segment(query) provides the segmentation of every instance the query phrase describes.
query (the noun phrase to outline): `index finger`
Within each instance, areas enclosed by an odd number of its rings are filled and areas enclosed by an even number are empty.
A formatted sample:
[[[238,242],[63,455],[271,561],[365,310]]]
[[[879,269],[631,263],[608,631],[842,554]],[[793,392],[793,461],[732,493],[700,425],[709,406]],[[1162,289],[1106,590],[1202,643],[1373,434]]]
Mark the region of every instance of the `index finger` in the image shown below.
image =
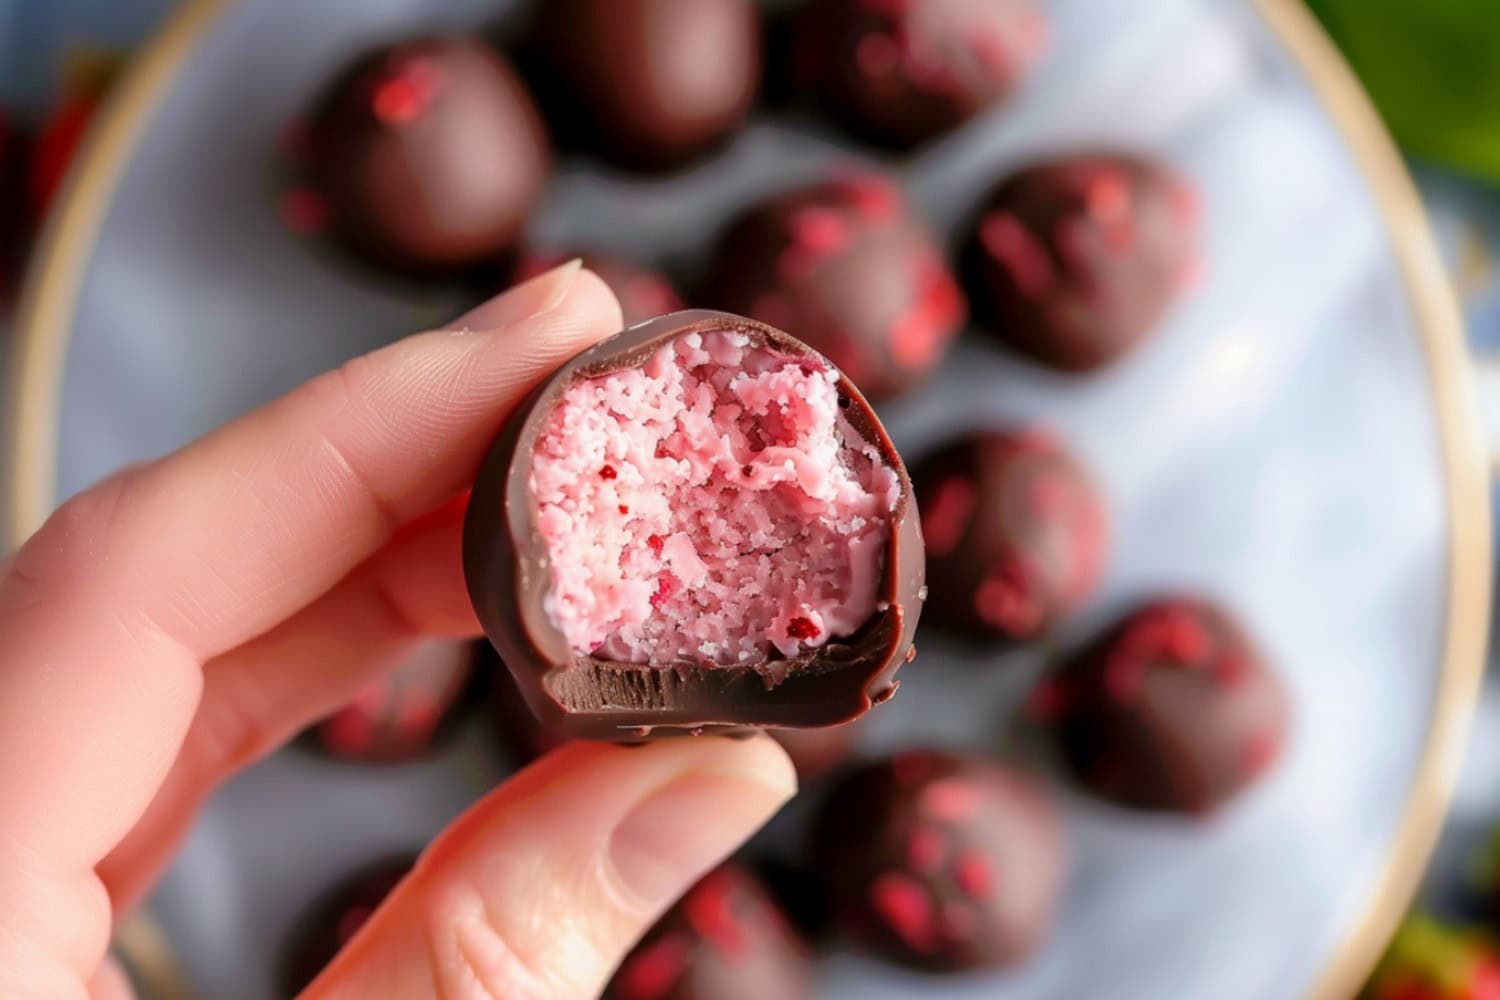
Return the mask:
[[[136,469],[68,502],[19,553],[0,585],[0,633],[8,636],[0,674],[0,789],[0,845],[15,841],[51,858],[94,865],[139,816],[172,759],[198,702],[201,662],[262,632],[322,593],[382,545],[401,522],[439,503],[465,486],[500,423],[531,385],[565,359],[619,328],[619,306],[600,280],[574,266],[536,278],[489,305],[491,316],[543,292],[555,301],[532,301],[539,314],[490,332],[420,334],[358,359],[159,461]]]

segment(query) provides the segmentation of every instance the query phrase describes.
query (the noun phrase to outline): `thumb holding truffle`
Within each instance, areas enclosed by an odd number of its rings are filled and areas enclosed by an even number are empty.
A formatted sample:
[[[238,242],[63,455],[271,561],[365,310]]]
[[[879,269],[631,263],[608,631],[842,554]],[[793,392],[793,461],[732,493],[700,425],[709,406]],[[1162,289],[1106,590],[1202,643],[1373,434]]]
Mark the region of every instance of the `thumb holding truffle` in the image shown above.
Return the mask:
[[[507,998],[517,1000],[570,1000],[597,996],[624,953],[670,904],[776,811],[795,791],[795,776],[783,751],[763,735],[748,740],[708,736],[629,747],[574,742],[538,761],[481,801],[431,845],[415,867],[321,976],[301,995],[307,1000],[378,996]]]

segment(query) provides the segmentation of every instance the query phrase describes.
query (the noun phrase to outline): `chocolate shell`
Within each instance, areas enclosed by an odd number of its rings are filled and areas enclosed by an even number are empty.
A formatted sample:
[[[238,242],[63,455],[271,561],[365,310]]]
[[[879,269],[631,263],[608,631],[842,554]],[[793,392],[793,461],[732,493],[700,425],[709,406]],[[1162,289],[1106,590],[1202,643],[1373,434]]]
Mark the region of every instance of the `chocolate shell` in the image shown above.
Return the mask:
[[[511,418],[481,467],[469,505],[464,532],[465,577],[479,620],[542,725],[578,739],[629,740],[678,731],[696,732],[749,726],[820,727],[851,721],[896,692],[895,672],[909,658],[925,588],[921,532],[909,480],[895,448],[866,399],[828,360],[785,332],[747,318],[706,310],[691,310],[663,316],[628,329],[578,355],[533,392]],[[744,334],[752,343],[804,362],[808,371],[833,372],[844,419],[895,476],[898,490],[883,551],[873,613],[854,633],[791,656],[731,664],[625,662],[576,653],[545,607],[553,578],[531,486],[532,459],[546,419],[573,383],[642,365],[663,346],[685,335],[717,331]]]
[[[415,865],[416,853],[404,853],[374,861],[346,875],[325,891],[298,920],[286,943],[278,976],[280,989],[277,995],[290,999],[302,991],[356,934],[389,894]]]

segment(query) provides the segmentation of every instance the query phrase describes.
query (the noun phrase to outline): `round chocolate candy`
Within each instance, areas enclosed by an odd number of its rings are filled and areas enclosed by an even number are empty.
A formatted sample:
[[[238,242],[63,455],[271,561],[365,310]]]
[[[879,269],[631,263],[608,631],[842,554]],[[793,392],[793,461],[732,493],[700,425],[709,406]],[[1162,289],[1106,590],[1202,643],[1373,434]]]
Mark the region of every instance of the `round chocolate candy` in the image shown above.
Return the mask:
[[[606,1000],[805,1000],[813,996],[811,963],[804,946],[767,893],[746,870],[727,864],[702,879],[647,935],[625,959],[603,995]]]
[[[888,399],[922,380],[940,363],[966,318],[966,304],[939,245],[891,180],[871,172],[851,172],[826,182],[774,196],[740,216],[721,237],[708,285],[714,304],[790,331],[829,358],[873,400]]]
[[[752,104],[760,78],[760,15],[754,0],[548,0],[538,8],[537,38],[546,76],[563,99],[557,117],[588,146],[621,166],[649,170],[674,168],[710,150],[742,124]]]
[[[920,509],[932,598],[929,614],[952,631],[980,640],[1014,642],[1034,639],[1091,595],[1099,580],[1107,544],[1105,514],[1099,496],[1076,460],[1051,435],[1036,429],[1024,432],[976,431],[949,442],[914,468],[913,476]]]
[[[365,689],[351,702],[315,726],[313,732],[320,747],[337,758],[364,763],[397,763],[428,754],[457,718],[472,672],[474,649],[473,643],[447,640],[424,640],[407,662],[390,675]]]
[[[518,265],[515,281],[519,282],[540,274],[575,258],[580,258],[584,266],[604,281],[620,302],[625,326],[630,326],[648,319],[684,308],[684,302],[676,289],[666,277],[657,271],[620,256],[589,251],[577,253],[548,250],[526,252]]]
[[[836,922],[851,936],[883,957],[927,971],[950,971],[1015,964],[1039,946],[1052,924],[1066,867],[1062,823],[1042,784],[994,760],[934,750],[913,750],[867,765],[844,780],[825,803],[814,831],[815,856],[827,879]]]
[[[1179,291],[1197,275],[1198,198],[1194,187],[1162,165],[1133,156],[1096,154],[1036,165],[1003,182],[985,201],[963,255],[962,272],[977,318],[999,341],[1047,365],[1069,372],[1086,372],[1111,363],[1145,338]]]
[[[1288,724],[1287,697],[1280,683],[1236,623],[1222,609],[1199,599],[1178,597],[1153,601],[1124,616],[1038,687],[1029,705],[1031,714],[1053,727],[1070,770],[1093,793],[1120,805],[1143,810],[1207,813],[1222,805],[1271,767],[1281,754]]]
[[[641,739],[658,729],[695,731],[740,726],[819,727],[850,721],[895,692],[895,672],[908,656],[924,592],[921,535],[905,469],[867,400],[828,360],[779,329],[728,313],[685,310],[637,325],[589,349],[562,367],[513,416],[483,464],[468,507],[464,541],[465,575],[479,619],[541,723],[574,738]]]
[[[517,242],[527,216],[542,194],[550,169],[550,152],[542,122],[527,91],[503,59],[479,38],[459,36],[407,42],[367,54],[336,82],[322,100],[307,128],[307,173],[331,233],[359,255],[379,265],[418,275],[446,272],[494,262]]]
[[[1048,39],[1048,21],[1036,0],[814,0],[804,10],[794,30],[793,71],[801,91],[812,94],[833,116],[852,130],[878,143],[905,148],[944,133],[1010,96],[1044,54]]]
[[[284,947],[280,973],[280,996],[290,998],[299,995],[305,988],[355,935],[416,862],[416,853],[404,853],[368,864],[341,879],[319,897],[298,920]]]

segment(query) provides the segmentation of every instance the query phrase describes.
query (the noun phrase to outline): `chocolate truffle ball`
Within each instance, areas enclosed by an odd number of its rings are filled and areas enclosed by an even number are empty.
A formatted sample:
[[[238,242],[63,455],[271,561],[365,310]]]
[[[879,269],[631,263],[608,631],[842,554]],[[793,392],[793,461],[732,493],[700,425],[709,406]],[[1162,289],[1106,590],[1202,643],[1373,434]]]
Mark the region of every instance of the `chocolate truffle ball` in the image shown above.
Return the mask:
[[[778,195],[743,213],[723,234],[711,269],[710,296],[716,306],[750,316],[793,333],[837,364],[872,400],[888,399],[924,379],[941,361],[966,318],[966,303],[934,237],[910,208],[897,185],[876,173],[850,172],[827,182]]]
[[[978,320],[999,341],[1042,363],[1067,372],[1089,372],[1120,358],[1148,335],[1180,289],[1195,279],[1198,267],[1197,244],[1198,200],[1194,187],[1164,166],[1133,156],[1100,154],[1036,165],[1003,182],[985,201],[963,255],[964,280]]]
[[[905,148],[946,132],[1011,95],[1045,52],[1049,25],[1036,0],[812,0],[794,29],[793,70],[801,91],[809,93],[849,129],[879,143]]]
[[[815,855],[827,878],[836,921],[852,937],[883,957],[921,970],[946,971],[1010,965],[1024,958],[1041,943],[1053,923],[1065,867],[1061,820],[1042,785],[997,761],[934,750],[911,750],[869,765],[849,776],[827,800],[815,829]]]
[[[1030,706],[1033,715],[1051,723],[1069,768],[1090,791],[1116,804],[1142,810],[1204,814],[1218,808],[1268,770],[1281,755],[1288,724],[1287,698],[1281,684],[1228,613],[1198,598],[1174,597],[1157,600],[1136,609],[1109,628],[1037,689]]]
[[[1102,502],[1081,466],[1054,437],[1038,428],[1022,432],[979,430],[949,442],[913,469],[928,562],[932,619],[959,635],[990,642],[1020,642],[1038,637],[1092,594],[1100,578],[1106,547],[1106,523]]]
[[[588,251],[576,252],[548,251],[527,251],[519,264],[515,278],[518,283],[576,258],[581,258],[584,267],[596,274],[616,296],[621,306],[625,325],[630,326],[648,319],[684,308],[684,302],[675,288],[667,278],[657,271],[619,256]]]
[[[477,37],[448,37],[408,42],[369,53],[337,81],[322,100],[307,129],[307,168],[312,187],[323,200],[330,231],[356,253],[377,264],[417,275],[440,273],[493,262],[518,240],[527,216],[543,192],[550,167],[550,152],[541,119],[523,85],[500,56]]]
[[[859,722],[842,725],[808,729],[771,729],[766,732],[783,747],[792,761],[799,779],[806,781],[828,773],[848,759],[853,750]]]
[[[416,853],[407,853],[382,859],[364,866],[341,879],[319,897],[299,919],[283,950],[279,995],[288,999],[298,995],[356,934],[384,900],[415,864]]]
[[[625,959],[603,995],[606,1000],[808,1000],[812,995],[812,968],[804,947],[767,893],[747,871],[728,864],[707,875],[657,924]]]
[[[848,722],[895,692],[894,674],[907,657],[924,592],[921,537],[904,467],[869,404],[827,360],[782,331],[727,313],[686,310],[637,325],[589,349],[561,368],[513,416],[482,467],[468,507],[464,544],[466,578],[479,619],[541,723],[576,738],[642,739],[658,728],[695,731],[738,726],[818,727]]]
[[[427,639],[408,661],[391,675],[365,689],[353,701],[314,727],[315,740],[329,754],[347,760],[365,763],[394,763],[418,758],[431,751],[457,717],[470,678],[474,655],[474,643]]]
[[[1360,996],[1361,1000],[1492,1000],[1500,996],[1500,954],[1495,951],[1492,938],[1482,930],[1447,923],[1425,913],[1415,912],[1404,918]]]
[[[619,165],[654,171],[679,166],[713,148],[741,125],[753,101],[760,76],[760,17],[754,0],[549,0],[538,7],[537,38],[559,105],[557,115],[595,150]]]

